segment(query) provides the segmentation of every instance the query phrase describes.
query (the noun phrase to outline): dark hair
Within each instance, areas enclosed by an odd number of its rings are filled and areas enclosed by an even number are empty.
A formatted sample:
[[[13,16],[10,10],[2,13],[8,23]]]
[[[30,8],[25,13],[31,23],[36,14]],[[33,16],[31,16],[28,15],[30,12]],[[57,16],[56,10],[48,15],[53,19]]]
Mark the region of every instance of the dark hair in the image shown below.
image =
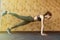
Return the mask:
[[[44,16],[47,15],[52,16],[51,12],[47,11],[44,15]]]

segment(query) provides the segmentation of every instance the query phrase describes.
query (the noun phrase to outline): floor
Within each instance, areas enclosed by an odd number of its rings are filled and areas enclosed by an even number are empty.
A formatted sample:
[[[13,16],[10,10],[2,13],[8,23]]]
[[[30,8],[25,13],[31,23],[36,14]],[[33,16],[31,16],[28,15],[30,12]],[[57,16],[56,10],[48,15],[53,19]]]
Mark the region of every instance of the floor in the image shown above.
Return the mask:
[[[49,35],[45,36],[41,36],[40,33],[14,33],[11,35],[10,35],[6,33],[0,33],[0,40],[60,40],[60,33],[46,33]]]

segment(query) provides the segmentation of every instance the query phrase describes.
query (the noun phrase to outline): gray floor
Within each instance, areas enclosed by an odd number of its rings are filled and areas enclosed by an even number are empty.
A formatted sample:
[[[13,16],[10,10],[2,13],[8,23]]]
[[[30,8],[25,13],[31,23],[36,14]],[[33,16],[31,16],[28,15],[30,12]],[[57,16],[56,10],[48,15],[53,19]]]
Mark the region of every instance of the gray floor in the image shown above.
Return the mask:
[[[14,33],[11,35],[10,35],[6,33],[0,33],[0,40],[60,40],[60,33],[48,33],[48,35],[46,36],[41,36],[40,33]]]

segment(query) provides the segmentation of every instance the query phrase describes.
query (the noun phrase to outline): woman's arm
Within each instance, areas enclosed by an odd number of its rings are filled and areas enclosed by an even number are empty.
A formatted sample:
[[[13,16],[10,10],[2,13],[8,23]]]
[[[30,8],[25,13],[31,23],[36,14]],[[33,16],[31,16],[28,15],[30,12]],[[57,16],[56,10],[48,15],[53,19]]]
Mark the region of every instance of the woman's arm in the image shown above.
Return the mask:
[[[42,36],[47,35],[43,33],[44,29],[44,19],[43,15],[39,16],[41,17],[41,34]]]

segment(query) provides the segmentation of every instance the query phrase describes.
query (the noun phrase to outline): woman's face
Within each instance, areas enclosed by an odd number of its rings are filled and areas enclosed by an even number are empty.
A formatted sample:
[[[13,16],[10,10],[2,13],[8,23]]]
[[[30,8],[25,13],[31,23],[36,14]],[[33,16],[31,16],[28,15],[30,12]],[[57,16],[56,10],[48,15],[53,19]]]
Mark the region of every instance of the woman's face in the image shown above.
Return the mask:
[[[50,19],[52,17],[49,15],[45,15],[46,20],[47,19]]]

